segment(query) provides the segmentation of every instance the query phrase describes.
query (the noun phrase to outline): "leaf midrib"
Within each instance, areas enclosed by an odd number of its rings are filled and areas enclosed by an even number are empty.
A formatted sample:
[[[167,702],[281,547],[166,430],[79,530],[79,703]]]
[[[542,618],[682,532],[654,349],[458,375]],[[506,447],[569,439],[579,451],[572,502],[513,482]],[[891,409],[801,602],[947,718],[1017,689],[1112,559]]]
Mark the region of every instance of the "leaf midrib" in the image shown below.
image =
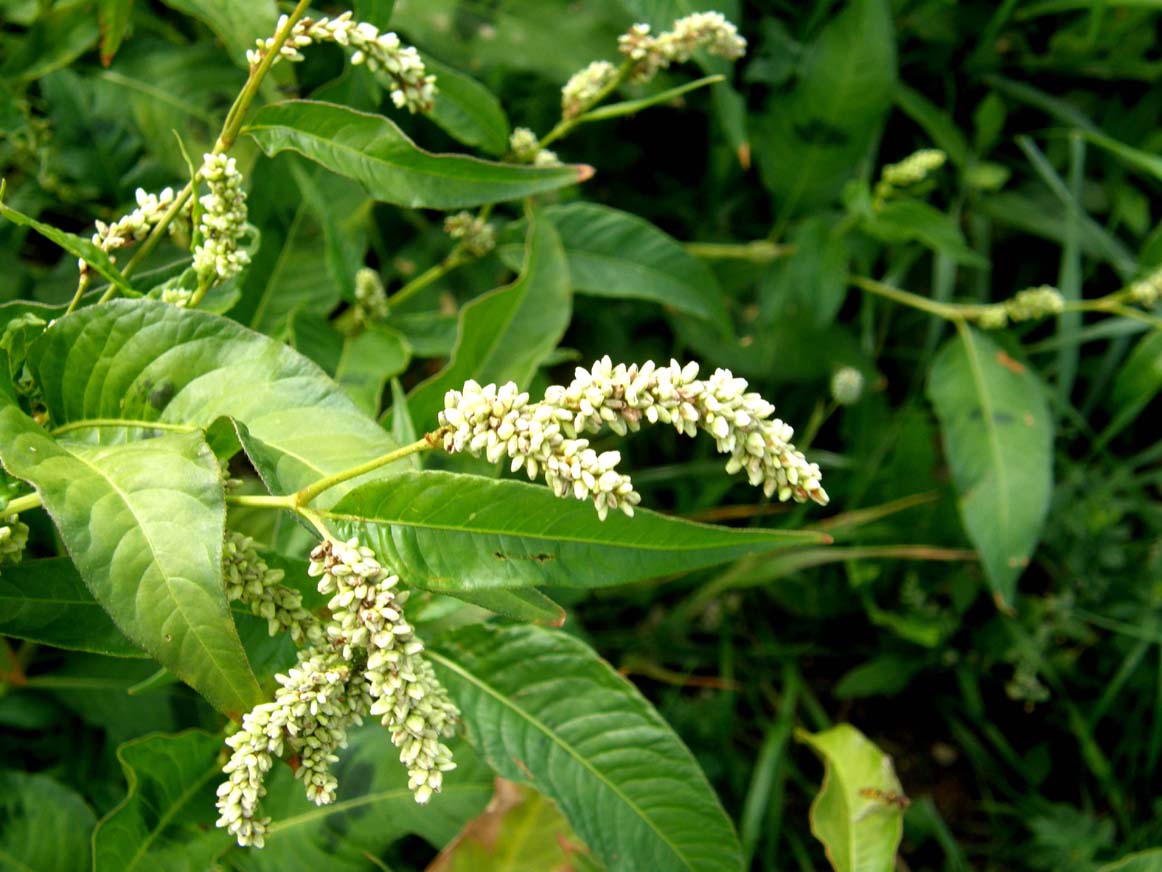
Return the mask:
[[[429,659],[436,660],[511,710],[540,731],[552,742],[571,756],[577,761],[629,808],[636,814],[637,818],[645,823],[676,857],[683,863],[683,867],[694,872],[695,868],[662,830],[640,809],[636,803],[622,792],[618,785],[608,779],[571,745],[537,718],[511,701],[509,697],[494,689],[473,674],[466,671],[453,661],[428,648],[426,652]]]

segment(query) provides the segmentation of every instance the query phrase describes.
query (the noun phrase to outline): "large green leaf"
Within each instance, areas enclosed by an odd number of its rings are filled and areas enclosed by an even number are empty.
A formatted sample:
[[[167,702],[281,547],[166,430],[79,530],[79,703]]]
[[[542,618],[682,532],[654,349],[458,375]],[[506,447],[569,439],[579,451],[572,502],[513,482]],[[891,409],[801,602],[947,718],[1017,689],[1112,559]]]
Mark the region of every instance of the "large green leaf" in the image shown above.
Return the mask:
[[[78,427],[90,419],[130,419],[207,428],[219,417],[235,418],[276,457],[266,483],[278,492],[293,492],[322,477],[377,457],[397,447],[389,435],[350,401],[340,388],[313,363],[282,344],[221,317],[146,300],[117,301],[73,313],[55,323],[31,349],[30,363],[54,424]],[[124,430],[105,427],[95,431],[101,439],[125,438]]]
[[[457,340],[448,365],[439,373],[419,385],[408,397],[409,410],[418,427],[432,430],[436,425],[436,415],[442,409],[446,390],[461,387],[470,377],[482,383],[513,381],[522,386],[528,385],[537,368],[558,343],[569,323],[571,311],[569,276],[560,239],[552,223],[536,214],[528,222],[524,264],[521,274],[513,283],[485,294],[465,306],[460,313]]]
[[[0,635],[29,640],[57,647],[121,657],[145,657],[144,652],[129,641],[91,595],[70,559],[61,557],[45,560],[29,561],[3,569],[0,579]]]
[[[153,734],[124,744],[116,750],[128,787],[125,798],[99,822],[93,834],[94,868],[133,872],[199,872],[212,867],[214,859],[231,843],[227,832],[213,827],[216,782],[222,779],[219,753],[222,747],[221,739],[202,731],[192,730],[175,735]]]
[[[1134,853],[1126,856],[1114,862],[1101,866],[1096,872],[1162,872],[1162,847]]]
[[[960,514],[969,536],[980,555],[994,596],[1002,608],[1010,607],[1017,582],[1040,538],[1052,491],[1052,423],[1043,387],[1038,377],[985,336],[965,326],[958,337],[951,339],[937,356],[930,371],[927,390],[941,424],[945,452],[959,496]]]
[[[247,67],[246,51],[254,47],[256,39],[274,36],[278,14],[278,8],[275,0],[162,0],[171,8],[201,20],[222,40],[234,62],[243,68]]]
[[[89,834],[95,821],[94,814],[79,794],[44,775],[33,775],[14,771],[0,773],[0,868],[22,872],[89,872],[91,855],[89,841]]]
[[[788,93],[778,95],[769,102],[754,134],[756,153],[764,183],[777,196],[776,207],[783,215],[827,204],[839,191],[865,153],[894,98],[896,81],[896,52],[891,10],[887,0],[851,0],[831,19],[807,52],[795,88]]]
[[[728,323],[720,289],[713,273],[700,261],[688,254],[677,241],[647,221],[634,215],[597,204],[579,202],[547,207],[540,212],[555,225],[561,238],[569,268],[569,277],[574,291],[600,297],[647,300],[702,318],[724,329]],[[505,262],[515,268],[521,263],[522,247],[514,241],[501,245],[497,251]]]
[[[506,778],[531,785],[554,801],[576,831],[613,872],[620,870],[742,870],[738,839],[712,788],[679,738],[639,692],[581,641],[561,633],[530,626],[501,628],[476,625],[441,638],[429,654],[442,682],[462,710],[469,737],[493,768]]]
[[[616,512],[602,522],[589,502],[556,498],[548,488],[523,482],[436,471],[402,473],[388,480],[371,482],[346,495],[333,509],[330,521],[343,537],[360,536],[409,582],[443,592],[549,585],[590,589],[689,571],[798,544],[818,543],[822,537],[809,533],[707,526],[639,509],[632,520]]]
[[[1156,398],[1162,389],[1162,332],[1153,331],[1140,340],[1121,367],[1115,380],[1109,403],[1113,418],[1103,432],[1100,440],[1103,445],[1136,419],[1146,406]]]
[[[170,434],[131,444],[92,446],[58,443],[13,404],[0,408],[0,458],[11,474],[33,483],[91,593],[124,633],[223,712],[239,715],[263,698],[229,614],[220,572],[225,510],[219,467],[201,433]]]
[[[269,157],[286,150],[297,152],[333,171],[361,183],[372,197],[380,201],[416,208],[453,209],[525,197],[579,183],[593,174],[590,167],[579,165],[546,168],[490,162],[466,156],[432,154],[419,148],[387,117],[359,112],[336,104],[299,100],[268,105],[259,111],[244,131],[254,138]]]
[[[429,72],[436,75],[439,93],[430,116],[432,120],[458,141],[496,156],[504,155],[508,151],[510,126],[501,104],[490,91],[474,79],[436,60],[428,55],[424,55],[424,62]]]
[[[889,757],[855,728],[846,723],[816,734],[796,731],[797,738],[806,743],[820,756],[826,766],[823,784],[811,807],[811,830],[824,845],[827,856],[835,872],[891,872],[895,867],[896,852],[902,837],[903,817],[900,805],[906,801]]]

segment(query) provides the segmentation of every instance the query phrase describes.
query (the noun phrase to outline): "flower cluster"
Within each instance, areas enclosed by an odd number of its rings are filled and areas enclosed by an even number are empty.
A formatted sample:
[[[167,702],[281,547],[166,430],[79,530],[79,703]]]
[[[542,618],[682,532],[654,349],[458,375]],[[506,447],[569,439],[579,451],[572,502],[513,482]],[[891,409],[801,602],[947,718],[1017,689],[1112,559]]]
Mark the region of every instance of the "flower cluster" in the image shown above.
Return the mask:
[[[537,135],[530,128],[518,127],[511,132],[509,145],[512,155],[518,162],[531,164],[544,167],[560,165],[560,160],[554,151],[540,147]]]
[[[367,267],[357,270],[354,280],[355,303],[353,316],[356,323],[362,326],[385,319],[389,313],[386,291],[383,283],[376,271]]]
[[[351,12],[347,11],[334,18],[300,19],[279,49],[275,62],[282,59],[294,62],[303,60],[302,49],[319,42],[331,42],[354,49],[351,60],[354,65],[364,64],[374,73],[383,72],[391,82],[390,95],[397,108],[406,108],[411,112],[428,112],[433,108],[436,95],[436,76],[428,74],[417,49],[403,45],[395,32],[382,33],[371,23],[353,21]],[[274,49],[275,38],[257,39],[257,47],[246,54],[252,68],[258,65],[266,55]],[[278,30],[282,29],[287,19],[284,15],[278,22]]]
[[[234,158],[223,154],[206,154],[196,178],[206,182],[209,192],[200,198],[201,212],[197,230],[201,240],[194,252],[193,263],[200,285],[206,287],[236,275],[250,262],[249,255],[238,246],[246,231],[247,207],[242,178]]]
[[[635,63],[632,75],[635,81],[644,82],[653,78],[659,70],[667,68],[674,63],[685,63],[698,49],[705,49],[708,53],[732,60],[740,59],[746,51],[746,41],[737,33],[737,28],[720,13],[711,11],[695,13],[675,21],[672,29],[653,37],[648,24],[635,24],[619,38],[619,51]]]
[[[107,253],[126,247],[136,242],[144,240],[161,219],[174,200],[175,194],[172,188],[167,187],[159,194],[151,194],[140,188],[134,193],[138,208],[110,224],[100,221],[95,222],[97,232],[92,235],[92,243]],[[82,275],[88,271],[88,264],[82,259],[78,264]]]
[[[262,846],[270,820],[258,815],[258,802],[265,793],[264,779],[275,758],[291,751],[297,761],[296,776],[304,781],[308,798],[320,806],[334,801],[338,782],[330,770],[338,749],[345,747],[349,728],[368,714],[380,716],[409,773],[409,785],[417,802],[425,803],[442,788],[443,773],[455,768],[450,750],[440,740],[452,733],[459,714],[423,654],[424,647],[402,613],[409,594],[398,589],[399,579],[385,570],[370,550],[352,539],[344,543],[326,540],[311,552],[310,575],[319,578],[318,589],[329,596],[330,619],[324,624],[300,621],[310,645],[299,652],[297,666],[275,678],[281,686],[273,702],[261,704],[244,716],[241,729],[226,740],[233,751],[223,771],[229,777],[218,789],[219,826],[227,828],[242,845]],[[232,564],[245,563],[235,575],[227,570],[227,590],[245,601],[267,603],[280,586],[281,575],[265,568],[247,540],[233,539],[234,548],[227,547]]]
[[[613,64],[606,61],[594,61],[571,77],[562,90],[562,116],[567,119],[574,118],[586,111],[599,95],[601,91],[612,83],[617,75],[617,69]]]
[[[925,180],[934,172],[944,165],[947,159],[945,152],[937,149],[920,149],[899,162],[885,166],[881,172],[881,176],[875,187],[874,207],[879,210],[897,190],[908,188]]]
[[[615,470],[621,456],[615,450],[597,454],[579,434],[600,432],[605,425],[619,435],[638,430],[643,422],[669,424],[679,432],[693,437],[700,428],[714,437],[719,451],[730,455],[726,468],[730,474],[745,470],[751,485],[761,486],[767,496],[826,504],[829,498],[820,483],[820,470],[792,445],[793,428],[772,416],[774,407],[755,392],[747,392],[747,381],[719,368],[706,380],[698,380],[698,364],[671,361],[670,366],[613,364],[607,356],[588,370],[579,367],[571,384],[549,386],[540,402],[534,403],[513,384],[481,386],[469,381],[462,391],[448,391],[439,421],[445,427],[444,446],[450,452],[467,451],[495,462],[507,457],[514,471],[524,468],[531,478],[542,472],[558,496],[591,497],[602,519],[610,508],[619,508],[631,515],[640,498],[628,477]]]
[[[328,647],[310,647],[300,651],[297,666],[275,677],[281,686],[274,701],[257,706],[244,716],[241,729],[225,741],[234,750],[223,770],[228,777],[217,789],[218,826],[227,828],[241,846],[262,847],[271,819],[257,816],[257,803],[265,793],[264,779],[275,758],[289,749],[298,756],[299,762],[295,775],[305,782],[307,796],[319,806],[333,801],[338,783],[328,767],[337,759],[335,752],[346,745],[348,727],[359,723],[370,704],[366,682],[338,652]]]
[[[495,247],[495,232],[488,223],[465,210],[445,218],[444,230],[451,238],[458,240],[463,251],[473,257],[484,257]]]
[[[984,329],[1001,329],[1010,322],[1028,321],[1059,314],[1065,310],[1065,300],[1059,290],[1050,286],[1045,285],[1034,288],[1029,288],[1021,291],[1008,300],[983,307],[976,316],[977,324]]]
[[[327,540],[312,551],[309,573],[320,577],[319,592],[332,595],[329,604],[332,616],[326,631],[347,661],[359,654],[366,656],[365,677],[372,715],[380,716],[409,773],[409,785],[418,803],[425,803],[442,787],[443,773],[455,767],[450,750],[439,739],[452,733],[459,713],[422,654],[424,647],[401,612],[408,593],[397,589],[399,578],[387,572],[376,560],[373,552],[352,539],[345,543]]]
[[[259,556],[251,537],[228,530],[223,548],[223,572],[227,597],[231,601],[240,601],[249,606],[253,613],[267,621],[269,634],[273,636],[280,631],[287,631],[298,645],[308,641],[313,644],[320,644],[324,639],[321,622],[303,607],[302,596],[299,592],[282,584],[285,574],[282,570],[273,569]]]
[[[3,523],[0,527],[0,563],[18,563],[22,558],[28,540],[29,530],[28,526],[19,520],[19,515],[12,514],[3,519]]]
[[[1162,298],[1162,270],[1159,270],[1131,284],[1128,290],[1128,297],[1131,302],[1146,307],[1152,306]]]

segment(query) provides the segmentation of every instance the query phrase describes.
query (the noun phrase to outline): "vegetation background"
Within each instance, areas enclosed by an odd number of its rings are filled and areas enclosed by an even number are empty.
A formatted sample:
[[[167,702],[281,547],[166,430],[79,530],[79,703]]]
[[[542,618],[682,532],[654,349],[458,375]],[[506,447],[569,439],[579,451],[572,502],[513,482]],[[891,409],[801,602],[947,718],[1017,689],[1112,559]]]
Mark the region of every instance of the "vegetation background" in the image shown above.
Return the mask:
[[[1158,214],[1162,176],[1161,3],[1106,0],[839,0],[691,3],[686,0],[396,0],[356,2],[359,17],[388,21],[454,84],[457,70],[497,97],[477,119],[479,153],[503,154],[510,123],[546,132],[560,119],[560,85],[593,59],[616,59],[616,36],[639,19],[663,26],[695,7],[720,9],[749,41],[747,55],[734,67],[702,57],[704,72],[728,79],[632,115],[582,125],[554,147],[564,160],[596,168],[585,185],[545,197],[570,258],[593,255],[588,281],[575,280],[571,318],[540,379],[554,383],[606,353],[616,361],[694,359],[744,375],[798,431],[797,444],[823,467],[832,507],[784,507],[723,475],[711,444],[658,436],[620,446],[647,505],[684,517],[733,525],[825,530],[836,543],[589,594],[549,590],[568,610],[567,630],[583,637],[648,696],[692,749],[737,825],[753,869],[822,869],[828,863],[808,824],[823,769],[796,732],[850,722],[890,755],[910,802],[897,869],[1093,870],[1162,841],[1162,524],[1158,389],[1162,384],[1162,324],[1155,306],[1091,305],[1162,267]],[[172,130],[192,155],[207,149],[244,75],[244,48],[273,29],[274,3],[0,1],[0,162],[10,206],[79,234],[125,211],[137,187],[155,190],[189,176]],[[333,259],[374,265],[392,292],[448,255],[439,215],[374,203],[357,187],[286,155],[266,161],[246,139],[239,148],[263,245],[229,316],[288,343],[322,364],[371,412],[390,412],[392,377],[405,392],[440,367],[452,348],[463,303],[508,279],[520,261],[521,209],[512,203],[493,211],[500,247],[395,305],[372,346],[347,359],[336,325],[352,296]],[[41,798],[60,822],[102,818],[126,794],[117,746],[146,734],[208,723],[208,710],[180,685],[125,694],[154,671],[150,664],[39,648],[24,687],[9,683],[0,701],[0,840],[58,840],[64,870],[76,832],[45,817],[4,821],[28,772],[52,777]],[[0,225],[0,301],[67,302],[76,287],[76,261],[22,226]],[[268,98],[294,92],[375,109],[376,96],[336,50],[319,50],[293,69],[281,65]],[[1044,284],[1060,290],[1068,310],[988,333],[969,327],[984,306]],[[454,824],[445,821],[349,868],[422,868]],[[934,147],[948,160],[919,183],[878,196],[882,168]],[[394,115],[411,137],[431,151],[464,151],[441,124]],[[123,5],[131,17],[120,47],[102,40],[97,17]],[[862,390],[835,401],[831,381],[845,367],[862,375]],[[703,74],[692,65],[673,68],[647,89],[654,94]],[[320,829],[303,844],[333,852],[337,830]],[[251,870],[268,861],[234,852],[222,863]],[[1035,407],[1037,420],[1022,433],[1010,417]],[[10,656],[34,656],[13,641]]]

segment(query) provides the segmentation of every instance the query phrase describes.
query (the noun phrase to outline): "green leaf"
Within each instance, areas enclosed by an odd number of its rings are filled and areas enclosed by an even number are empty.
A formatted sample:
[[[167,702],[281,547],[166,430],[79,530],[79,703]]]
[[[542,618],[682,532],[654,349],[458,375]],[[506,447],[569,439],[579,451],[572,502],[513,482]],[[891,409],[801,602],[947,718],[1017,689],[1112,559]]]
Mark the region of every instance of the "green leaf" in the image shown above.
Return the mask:
[[[98,0],[98,22],[100,34],[99,47],[102,64],[107,67],[111,63],[121,44],[129,24],[133,0]]]
[[[444,593],[544,585],[597,588],[689,571],[798,544],[819,543],[823,538],[813,533],[756,529],[738,529],[703,525],[639,509],[632,520],[616,512],[602,522],[589,502],[558,498],[546,487],[515,481],[436,471],[402,473],[389,480],[371,482],[356,489],[334,506],[331,524],[343,537],[364,537],[382,558],[411,583]]]
[[[335,374],[336,380],[362,411],[374,417],[379,415],[386,383],[389,379],[402,373],[410,361],[410,349],[401,334],[387,326],[376,324],[355,336],[345,338]]]
[[[823,843],[828,858],[835,872],[891,872],[895,867],[896,853],[903,833],[903,813],[892,797],[903,798],[903,792],[889,757],[851,725],[841,724],[815,735],[796,729],[797,739],[808,744],[826,764],[822,788],[810,808],[811,832]]]
[[[959,497],[960,514],[968,535],[981,557],[990,586],[1000,608],[1010,608],[1018,580],[1039,540],[1053,488],[1052,467],[1053,428],[1042,383],[1030,370],[982,334],[966,327],[959,336],[949,341],[936,357],[928,378],[928,394],[941,425],[945,452]]]
[[[968,143],[950,115],[917,91],[901,83],[897,85],[894,97],[896,104],[902,111],[923,128],[936,146],[945,152],[952,163],[962,169],[968,165],[970,154]]]
[[[550,598],[535,588],[522,588],[510,590],[497,589],[491,590],[459,591],[450,593],[451,596],[509,618],[528,623],[536,623],[553,627],[560,627],[565,623],[566,615],[564,609]]]
[[[556,803],[575,830],[610,870],[742,870],[738,838],[712,789],[681,740],[635,688],[579,640],[557,632],[529,626],[501,628],[475,625],[440,639],[429,656],[442,682],[463,712],[468,736],[492,767],[507,779],[530,784]]]
[[[708,86],[721,83],[727,79],[724,75],[711,75],[646,97],[599,106],[579,117],[578,122],[594,122],[632,115],[656,105],[670,103],[690,92]]]
[[[425,872],[541,872],[545,870],[578,869],[580,864],[593,863],[588,850],[575,835],[554,804],[536,791],[503,779],[497,779],[495,795],[484,812],[465,827],[428,868]]]
[[[1109,404],[1113,417],[1099,438],[1096,446],[1103,446],[1137,418],[1150,402],[1162,392],[1162,332],[1154,331],[1142,338],[1134,348],[1122,366],[1115,380]]]
[[[421,150],[389,119],[328,103],[298,100],[264,106],[245,129],[269,157],[287,150],[297,152],[336,173],[359,182],[378,201],[416,208],[454,209],[526,197],[579,183],[592,176],[592,168],[580,164],[549,168],[496,163],[461,155],[438,155]]]
[[[202,731],[192,730],[175,735],[154,734],[122,744],[116,752],[129,788],[123,800],[98,823],[93,835],[94,869],[142,870],[153,872],[195,872],[213,867],[213,861],[232,841],[227,833],[213,826],[216,782],[222,779],[218,757],[222,744],[221,739]]]
[[[888,202],[879,210],[868,215],[863,222],[864,229],[872,235],[886,242],[917,241],[936,252],[944,254],[954,261],[971,266],[986,268],[990,263],[966,244],[961,230],[952,217],[921,201],[908,199]]]
[[[272,37],[275,32],[279,13],[275,0],[162,0],[166,5],[175,10],[199,19],[211,29],[224,43],[233,61],[242,68],[247,68],[246,52],[255,46],[256,39]]]
[[[833,16],[807,52],[795,90],[772,98],[754,134],[756,152],[764,183],[777,196],[776,207],[783,216],[824,205],[833,199],[867,151],[881,121],[891,105],[896,87],[896,48],[891,11],[887,0],[850,0],[837,15]]]
[[[423,59],[429,72],[436,75],[439,93],[429,117],[452,137],[464,144],[500,157],[509,150],[510,124],[499,101],[488,89],[471,77],[424,54]]]
[[[560,235],[569,269],[569,278],[575,292],[604,297],[650,301],[699,317],[725,330],[729,325],[720,290],[713,273],[700,261],[685,252],[680,243],[649,222],[634,215],[597,204],[579,203],[546,207],[539,213],[552,221]],[[514,244],[504,244],[497,249],[502,259],[514,268],[520,264],[521,248]]]
[[[355,4],[356,18],[360,21],[365,21],[372,24],[382,31],[389,29],[396,0],[356,0]]]
[[[198,691],[221,712],[237,714],[252,708],[263,696],[250,667],[230,615],[220,573],[225,507],[218,463],[200,433],[170,434],[130,444],[95,446],[59,444],[13,404],[0,409],[0,458],[10,473],[34,484],[89,590],[126,636]]]
[[[136,293],[109,259],[108,255],[91,241],[40,222],[19,212],[0,202],[0,215],[16,224],[29,227],[56,244],[69,254],[86,261],[98,275],[104,278],[124,293],[135,297]],[[0,200],[3,196],[4,188],[0,182]]]
[[[267,484],[278,493],[291,493],[325,476],[375,458],[398,447],[388,434],[356,407],[318,367],[283,344],[242,327],[229,319],[148,300],[116,301],[76,312],[56,322],[31,349],[30,364],[54,424],[80,427],[87,419],[130,419],[206,428],[224,416],[240,421],[274,458]],[[103,440],[125,438],[125,430],[102,428],[97,432]],[[323,505],[346,489],[342,485],[319,500]]]
[[[98,29],[96,17],[69,4],[52,9],[38,16],[30,28],[15,42],[5,41],[5,56],[0,66],[0,80],[18,80],[29,81],[41,78],[69,64],[97,43]]]
[[[95,815],[79,794],[46,776],[12,771],[0,773],[0,867],[18,872],[87,872],[91,869],[89,834],[95,822]]]
[[[144,653],[127,639],[93,598],[70,559],[62,558],[30,561],[4,568],[0,578],[0,635],[33,641],[61,648],[78,650],[118,657],[145,657]]]
[[[1162,849],[1156,848],[1127,855],[1112,863],[1106,864],[1100,867],[1096,872],[1162,872]]]
[[[450,361],[444,369],[415,388],[408,400],[412,420],[423,430],[433,429],[447,390],[461,387],[470,377],[482,383],[513,381],[522,386],[528,385],[540,364],[557,345],[569,323],[571,312],[571,297],[568,272],[560,238],[552,223],[535,213],[528,222],[524,265],[520,275],[514,282],[478,297],[461,309],[456,343]]]

